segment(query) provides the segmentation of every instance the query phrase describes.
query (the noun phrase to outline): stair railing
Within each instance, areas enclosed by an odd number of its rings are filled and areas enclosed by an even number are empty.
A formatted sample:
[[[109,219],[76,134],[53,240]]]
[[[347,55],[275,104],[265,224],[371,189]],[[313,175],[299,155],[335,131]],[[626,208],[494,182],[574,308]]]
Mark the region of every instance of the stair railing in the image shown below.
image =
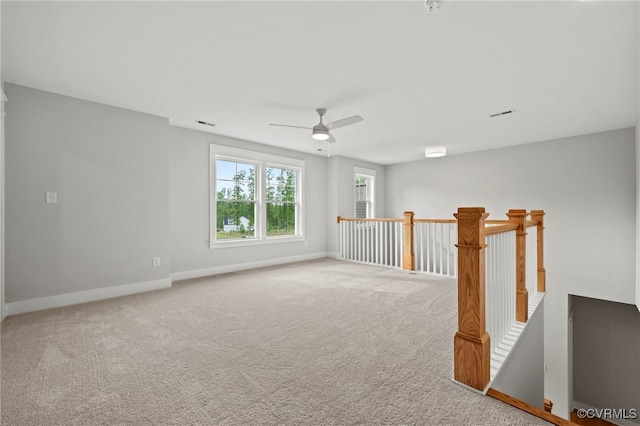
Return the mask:
[[[487,220],[488,215],[482,207],[461,207],[454,215],[456,219],[416,219],[413,212],[406,211],[401,219],[363,219],[338,217],[340,233],[340,259],[381,265],[454,277],[458,277],[458,329],[454,338],[454,380],[482,391],[494,377],[546,291],[546,273],[544,267],[544,211],[513,209],[507,213],[508,220]]]
[[[339,237],[340,259],[364,263],[401,268],[403,259],[403,219],[374,219],[344,218],[338,217],[340,236]]]
[[[459,266],[458,289],[458,330],[454,338],[454,380],[483,392],[502,365],[524,328],[529,317],[537,307],[546,289],[543,249],[543,211],[537,210],[528,213],[524,210],[509,210],[506,221],[486,220],[488,215],[482,207],[460,208],[455,215],[458,220],[458,252]]]
[[[400,268],[453,277],[457,276],[457,221],[452,219],[414,219],[414,212],[406,211],[402,218],[379,218],[373,219],[345,218],[338,216],[337,221],[339,225],[339,259]]]

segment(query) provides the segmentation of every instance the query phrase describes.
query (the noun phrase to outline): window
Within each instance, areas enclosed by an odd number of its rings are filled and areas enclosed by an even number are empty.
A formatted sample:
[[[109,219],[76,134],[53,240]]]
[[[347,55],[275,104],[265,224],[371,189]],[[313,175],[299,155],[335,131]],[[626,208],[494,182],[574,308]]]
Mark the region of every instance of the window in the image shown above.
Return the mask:
[[[210,248],[241,244],[259,244],[304,239],[302,216],[302,196],[301,192],[304,161],[215,145],[210,145],[212,194],[211,199],[211,223]]]
[[[297,203],[296,200],[296,170],[292,169],[282,168],[267,166],[266,171],[266,176],[267,188],[266,192],[267,206],[267,236],[282,235],[295,235],[295,224]]]
[[[255,213],[256,209],[255,190],[255,175],[256,165],[227,160],[216,160],[216,240],[246,238],[255,238]]]
[[[354,171],[355,181],[355,218],[371,218],[375,217],[374,200],[374,184],[375,170],[364,169],[355,167]]]

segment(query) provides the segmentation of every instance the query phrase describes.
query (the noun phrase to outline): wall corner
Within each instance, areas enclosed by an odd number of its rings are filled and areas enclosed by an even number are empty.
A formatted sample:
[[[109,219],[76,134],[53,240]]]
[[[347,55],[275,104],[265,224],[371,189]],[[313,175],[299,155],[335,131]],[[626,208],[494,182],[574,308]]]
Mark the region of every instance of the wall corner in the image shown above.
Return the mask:
[[[640,312],[640,116],[635,127],[635,143],[636,165],[635,172],[636,170],[636,257],[635,255],[636,263],[636,282],[635,295],[636,307]]]

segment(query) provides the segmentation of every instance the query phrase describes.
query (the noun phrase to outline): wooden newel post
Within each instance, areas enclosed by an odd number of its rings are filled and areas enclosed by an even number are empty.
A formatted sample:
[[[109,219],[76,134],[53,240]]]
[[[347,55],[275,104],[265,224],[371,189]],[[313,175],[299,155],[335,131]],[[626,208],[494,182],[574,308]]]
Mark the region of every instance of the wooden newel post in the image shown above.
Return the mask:
[[[402,268],[406,270],[414,270],[415,263],[414,246],[414,240],[413,242],[414,234],[413,230],[414,222],[414,213],[410,211],[404,211],[403,234],[403,247]]]
[[[516,232],[516,317],[516,321],[523,322],[527,322],[528,318],[528,292],[526,286],[526,218],[527,214],[526,210],[520,209],[512,209],[507,214],[510,222],[518,224]]]
[[[485,328],[485,250],[484,221],[488,215],[483,208],[475,207],[459,208],[455,215],[458,223],[458,292],[458,329],[454,338],[454,379],[460,382],[479,390],[483,391],[490,379],[490,338]]]
[[[538,267],[537,272],[537,288],[538,292],[546,292],[546,272],[544,266],[544,250],[543,252],[544,240],[543,236],[544,230],[544,219],[543,217],[545,214],[543,210],[531,210],[531,220],[537,221],[537,263]]]

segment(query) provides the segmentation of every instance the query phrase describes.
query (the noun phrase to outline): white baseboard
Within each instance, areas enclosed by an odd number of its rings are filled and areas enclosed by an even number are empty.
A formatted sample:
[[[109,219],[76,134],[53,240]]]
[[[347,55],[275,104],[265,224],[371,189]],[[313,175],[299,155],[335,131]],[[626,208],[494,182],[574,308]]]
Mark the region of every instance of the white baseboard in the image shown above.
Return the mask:
[[[8,303],[4,312],[9,315],[13,315],[46,309],[71,305],[140,293],[171,287],[172,282],[170,278],[108,287],[58,295]]]
[[[0,321],[2,321],[7,317],[8,313],[8,305],[6,304],[4,304],[2,308],[2,318],[1,316]]]
[[[635,419],[626,418],[628,419],[620,418],[621,419],[610,418],[602,418],[611,423],[622,426],[638,426],[638,423],[631,420],[637,420],[640,416],[640,412],[631,413],[630,410],[633,409],[638,409],[634,407],[629,407],[623,415],[623,417],[625,413],[628,417],[632,417],[630,414],[635,414]],[[598,412],[596,408],[588,405],[577,401],[573,401],[573,409],[590,410],[586,412],[589,418],[597,417]]]
[[[233,272],[241,271],[258,268],[285,264],[328,257],[328,252],[320,252],[304,255],[294,256],[258,261],[229,265],[179,272],[171,273],[170,275],[173,282],[183,280],[203,277]]]
[[[338,252],[327,252],[327,257],[334,259],[339,259],[340,253]]]

